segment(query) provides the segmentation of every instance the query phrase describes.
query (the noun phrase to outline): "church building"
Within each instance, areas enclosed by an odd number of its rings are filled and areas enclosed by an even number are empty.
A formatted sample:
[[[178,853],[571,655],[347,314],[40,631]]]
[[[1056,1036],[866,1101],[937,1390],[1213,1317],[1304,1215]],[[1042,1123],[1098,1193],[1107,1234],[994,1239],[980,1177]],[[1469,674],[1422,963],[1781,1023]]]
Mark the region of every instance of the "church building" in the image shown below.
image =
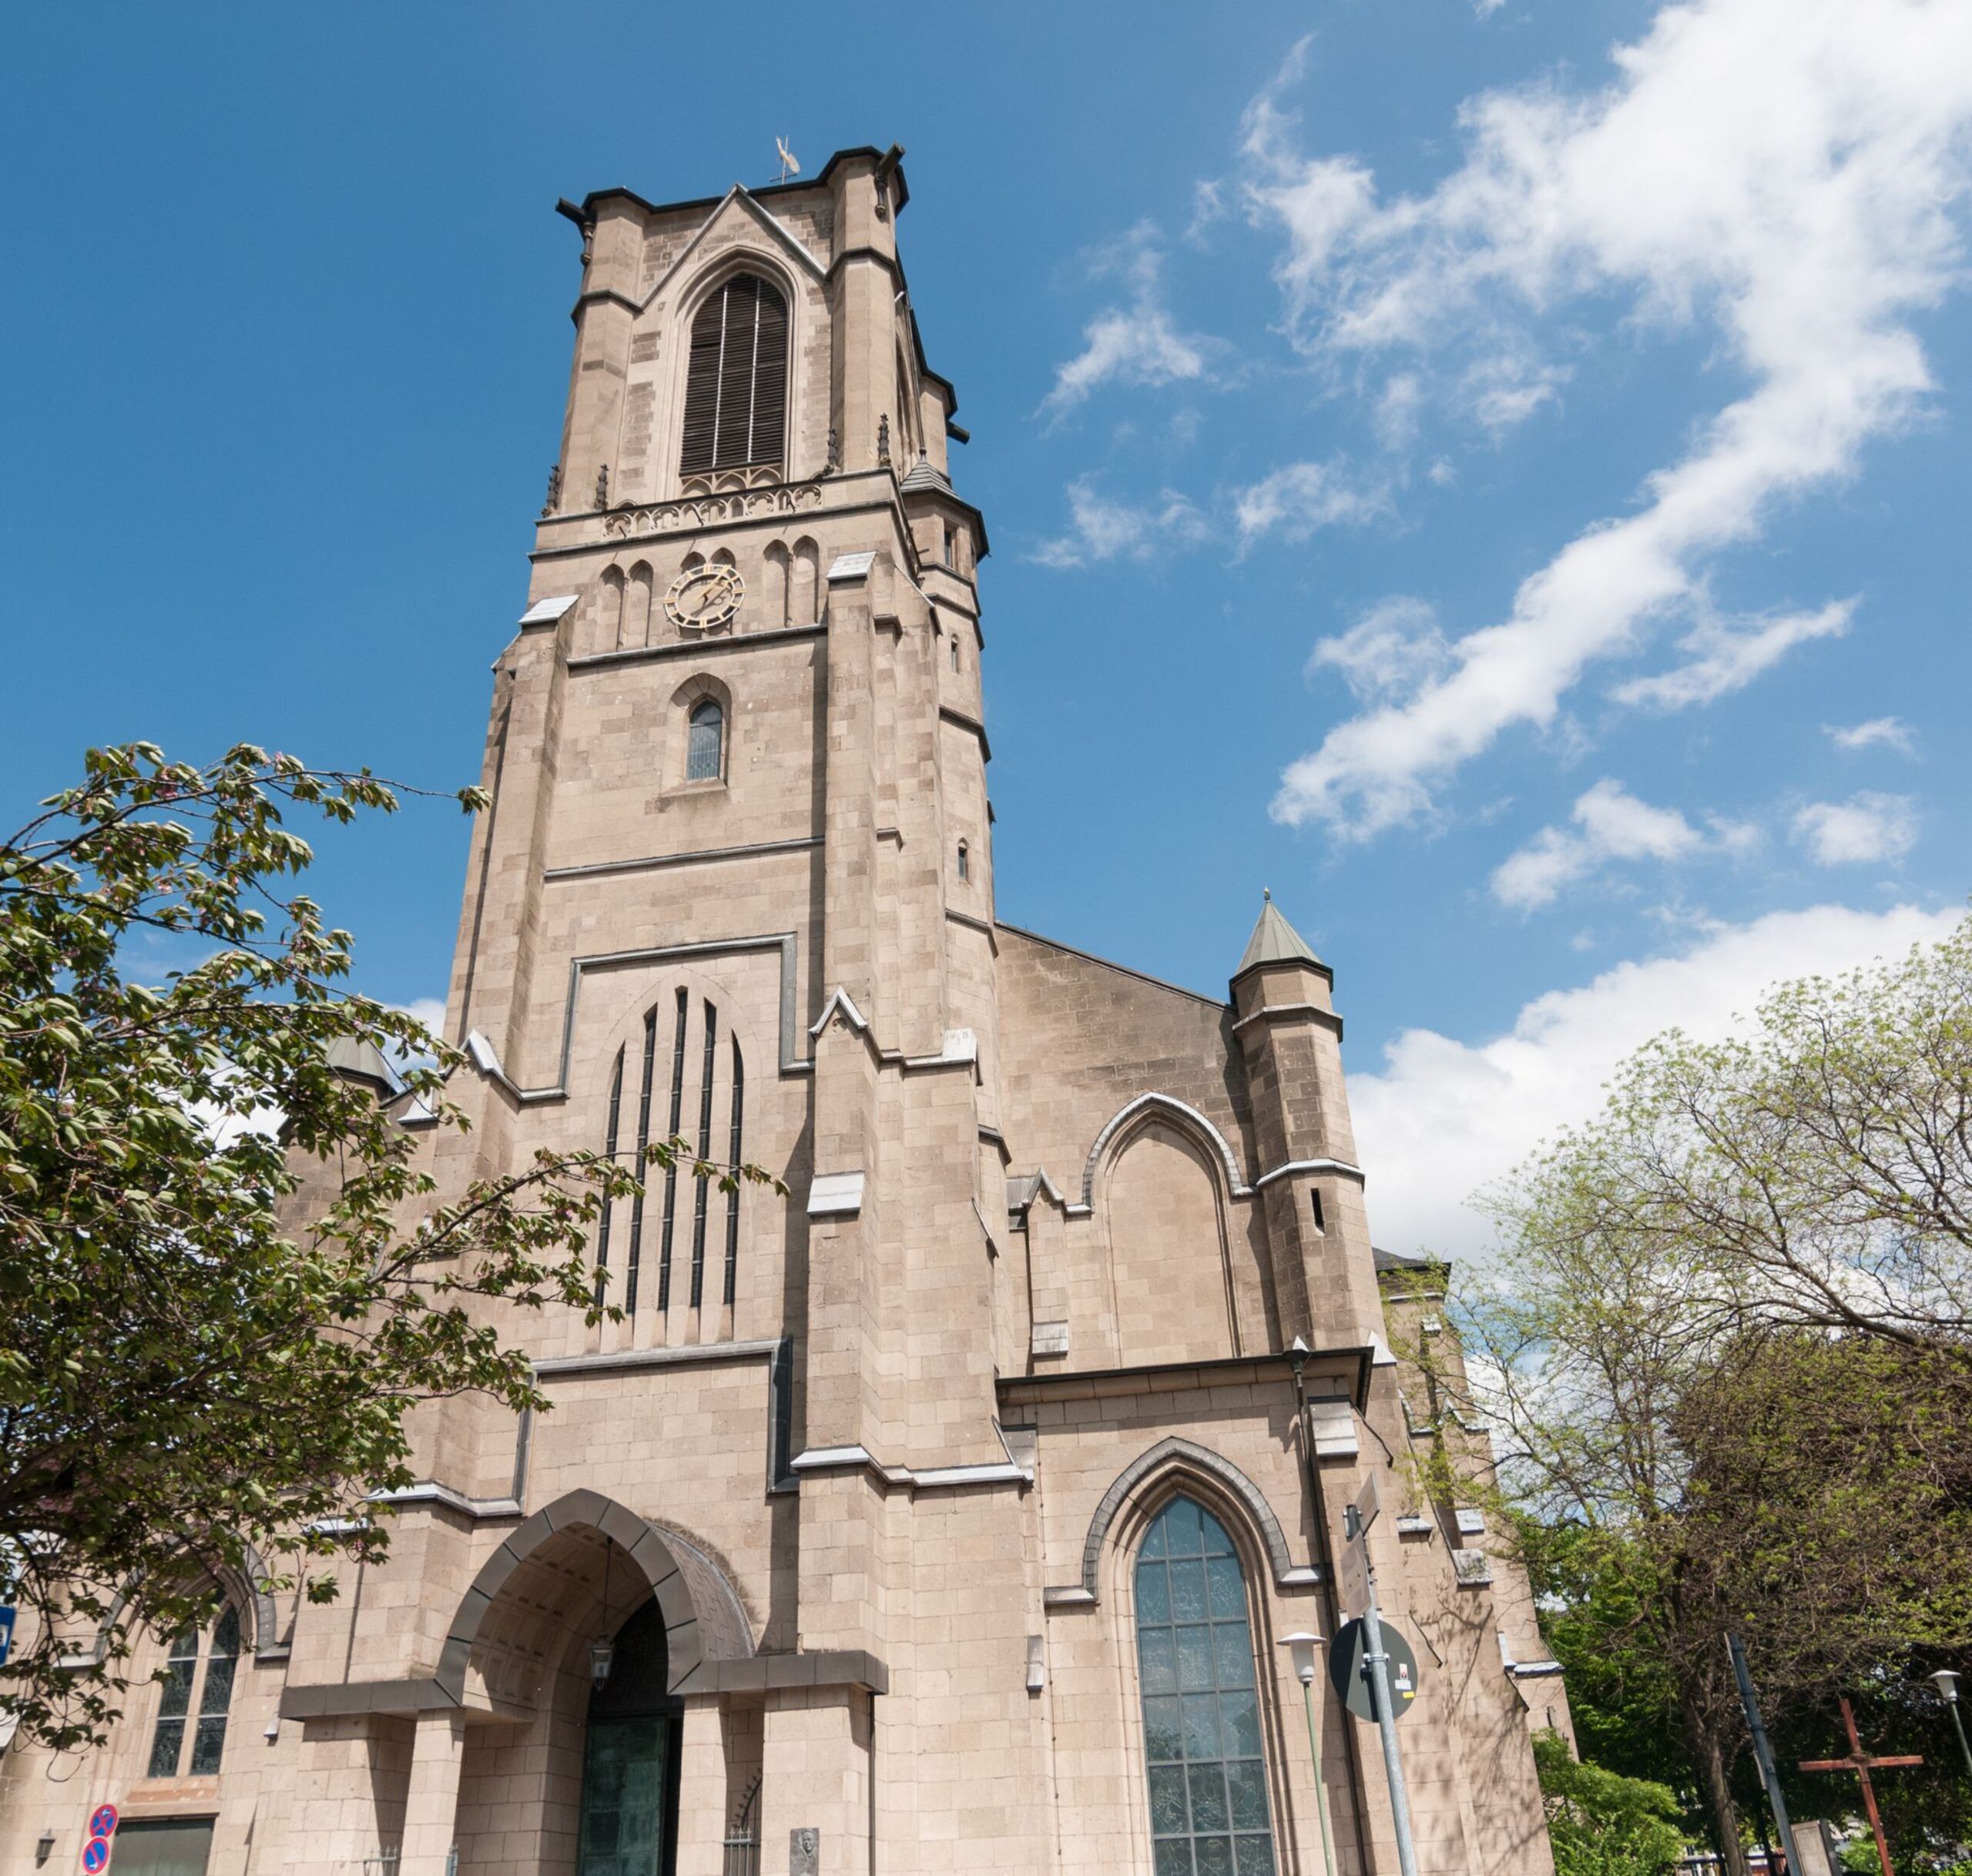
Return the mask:
[[[381,1060],[347,1061],[422,1138],[441,1194],[554,1148],[629,1154],[675,1135],[713,1161],[764,1165],[787,1190],[661,1172],[602,1221],[592,1245],[621,1323],[548,1312],[513,1322],[552,1407],[522,1419],[477,1398],[418,1410],[418,1486],[397,1496],[391,1554],[320,1607],[228,1583],[206,1627],[140,1650],[125,1718],[102,1751],[59,1759],[20,1744],[0,1764],[0,1868],[78,1869],[93,1810],[119,1807],[112,1876],[1323,1876],[1325,1828],[1340,1876],[1397,1876],[1399,1853],[1378,1731],[1347,1713],[1324,1667],[1313,1685],[1317,1764],[1289,1635],[1333,1636],[1350,1612],[1343,1511],[1374,1482],[1382,1507],[1366,1539],[1387,1626],[1417,1663],[1397,1728],[1422,1876],[1551,1876],[1530,1738],[1568,1714],[1521,1574],[1457,1485],[1486,1456],[1431,1385],[1443,1269],[1374,1250],[1344,1082],[1333,974],[1273,903],[1231,907],[1224,992],[1187,990],[998,920],[980,588],[986,523],[959,491],[956,394],[927,360],[898,246],[909,192],[897,148],[838,152],[813,179],[663,204],[617,188],[562,206],[581,239],[567,414],[517,621],[498,656],[445,1024],[470,1059],[451,1084],[474,1125],[457,1134],[394,1095]]]

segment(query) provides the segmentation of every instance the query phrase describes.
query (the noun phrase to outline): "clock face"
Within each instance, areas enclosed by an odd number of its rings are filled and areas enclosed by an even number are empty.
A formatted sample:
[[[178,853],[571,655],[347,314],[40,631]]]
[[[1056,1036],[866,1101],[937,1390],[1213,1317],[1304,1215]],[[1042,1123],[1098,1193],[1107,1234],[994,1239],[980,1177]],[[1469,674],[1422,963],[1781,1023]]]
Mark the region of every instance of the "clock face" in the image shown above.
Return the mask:
[[[735,568],[716,562],[689,569],[675,580],[667,591],[665,604],[667,614],[679,627],[703,629],[724,624],[732,620],[745,594],[744,582]]]

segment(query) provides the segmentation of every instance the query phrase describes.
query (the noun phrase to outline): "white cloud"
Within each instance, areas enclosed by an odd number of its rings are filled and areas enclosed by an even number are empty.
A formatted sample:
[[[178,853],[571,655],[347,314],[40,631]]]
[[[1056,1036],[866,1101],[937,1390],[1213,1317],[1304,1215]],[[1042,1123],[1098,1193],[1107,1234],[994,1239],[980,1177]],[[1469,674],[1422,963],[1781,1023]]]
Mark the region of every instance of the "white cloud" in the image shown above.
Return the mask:
[[[1142,225],[1098,260],[1098,273],[1120,272],[1129,280],[1132,292],[1129,306],[1106,309],[1085,328],[1083,350],[1058,368],[1055,384],[1041,407],[1042,411],[1062,415],[1107,384],[1157,386],[1200,378],[1206,373],[1209,341],[1178,330],[1157,298],[1162,262],[1155,228]]]
[[[1841,803],[1821,802],[1805,806],[1793,819],[1795,838],[1823,866],[1895,861],[1908,852],[1917,837],[1917,817],[1914,805],[1908,797],[1865,791]]]
[[[1352,693],[1362,701],[1373,702],[1410,692],[1437,675],[1450,655],[1434,608],[1419,598],[1399,595],[1384,599],[1364,613],[1346,633],[1319,642],[1307,664],[1306,676],[1316,680],[1326,667],[1339,670]]]
[[[1546,404],[1559,404],[1559,386],[1571,375],[1565,368],[1541,363],[1523,357],[1509,355],[1481,358],[1467,372],[1462,387],[1468,407],[1477,420],[1495,437],[1526,420]]]
[[[1824,724],[1823,729],[1839,748],[1848,752],[1860,752],[1879,745],[1893,748],[1907,755],[1915,754],[1915,735],[1912,728],[1893,715],[1872,719],[1848,727]]]
[[[1798,644],[1845,634],[1851,621],[1854,601],[1832,602],[1813,612],[1766,615],[1752,621],[1722,621],[1703,611],[1699,624],[1680,642],[1680,648],[1692,655],[1689,662],[1665,673],[1621,684],[1610,693],[1617,702],[1672,710],[1710,702],[1749,684]]]
[[[1405,450],[1416,440],[1423,400],[1422,384],[1415,373],[1399,373],[1389,379],[1380,398],[1374,416],[1374,429],[1379,442],[1383,448],[1393,453]]]
[[[1391,504],[1388,487],[1360,484],[1351,477],[1347,465],[1339,457],[1324,463],[1302,461],[1285,466],[1236,494],[1235,517],[1243,548],[1277,528],[1288,541],[1303,541],[1320,528],[1336,525],[1360,525],[1390,512]]]
[[[1591,663],[1632,652],[1652,631],[1698,606],[1710,566],[1725,551],[1758,538],[1775,507],[1854,473],[1864,445],[1903,420],[1931,381],[1912,320],[1958,281],[1972,104],[1972,8],[1920,0],[1691,0],[1662,8],[1642,38],[1615,50],[1615,82],[1593,91],[1558,79],[1471,99],[1462,110],[1466,159],[1433,193],[1379,203],[1371,176],[1351,158],[1304,158],[1279,97],[1301,55],[1246,115],[1249,212],[1283,237],[1277,273],[1300,344],[1333,362],[1395,348],[1451,349],[1480,361],[1538,357],[1540,327],[1573,300],[1629,300],[1635,324],[1705,327],[1745,388],[1699,427],[1687,452],[1646,478],[1636,507],[1587,525],[1521,585],[1507,618],[1457,640],[1450,669],[1413,697],[1347,719],[1284,773],[1273,813],[1361,838],[1427,811],[1437,787],[1512,725],[1547,726]]]
[[[1736,1014],[1749,1013],[1767,986],[1788,977],[1836,971],[1942,938],[1964,915],[1902,906],[1877,915],[1831,905],[1768,915],[1744,926],[1713,926],[1681,954],[1622,963],[1580,987],[1552,991],[1524,1005],[1505,1034],[1468,1043],[1426,1030],[1407,1030],[1387,1046],[1380,1071],[1350,1077],[1350,1099],[1360,1161],[1370,1174],[1368,1199],[1377,1243],[1401,1253],[1425,1248],[1464,1258],[1480,1254],[1490,1240],[1490,1227],[1465,1204],[1469,1196],[1507,1174],[1561,1127],[1591,1117],[1613,1069],[1649,1037],[1674,1025],[1703,1038],[1726,1033]]]
[[[1491,881],[1494,894],[1503,904],[1529,910],[1552,902],[1563,886],[1592,873],[1611,859],[1655,859],[1668,862],[1689,856],[1706,846],[1705,838],[1679,812],[1649,805],[1629,793],[1612,779],[1599,781],[1576,801],[1571,814],[1579,832],[1550,826],[1496,869]]]
[[[1175,491],[1164,491],[1156,506],[1135,504],[1103,497],[1096,491],[1092,477],[1082,477],[1068,486],[1071,532],[1042,544],[1030,557],[1038,564],[1061,570],[1121,558],[1148,559],[1162,547],[1196,544],[1210,533],[1205,516],[1186,497]]]

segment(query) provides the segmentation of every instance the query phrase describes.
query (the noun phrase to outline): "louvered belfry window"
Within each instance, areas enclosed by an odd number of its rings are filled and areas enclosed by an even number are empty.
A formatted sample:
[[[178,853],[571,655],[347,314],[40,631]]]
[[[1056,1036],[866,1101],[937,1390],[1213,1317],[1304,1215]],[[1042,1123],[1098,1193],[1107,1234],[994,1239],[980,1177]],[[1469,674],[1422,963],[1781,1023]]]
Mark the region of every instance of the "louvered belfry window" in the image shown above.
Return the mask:
[[[693,319],[690,337],[680,473],[687,475],[730,468],[780,464],[783,457],[787,378],[787,310],[783,296],[772,284],[755,275],[741,274],[730,279],[705,301]]]

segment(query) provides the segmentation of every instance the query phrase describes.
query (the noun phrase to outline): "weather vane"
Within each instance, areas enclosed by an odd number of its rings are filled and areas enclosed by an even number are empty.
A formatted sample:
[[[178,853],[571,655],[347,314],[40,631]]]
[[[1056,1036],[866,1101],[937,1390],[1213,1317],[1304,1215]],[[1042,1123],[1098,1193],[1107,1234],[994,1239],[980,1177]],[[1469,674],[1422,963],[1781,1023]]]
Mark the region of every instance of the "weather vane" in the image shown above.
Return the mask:
[[[784,183],[790,175],[799,175],[800,169],[800,163],[789,148],[784,139],[776,136],[776,142],[780,167],[779,179]]]

